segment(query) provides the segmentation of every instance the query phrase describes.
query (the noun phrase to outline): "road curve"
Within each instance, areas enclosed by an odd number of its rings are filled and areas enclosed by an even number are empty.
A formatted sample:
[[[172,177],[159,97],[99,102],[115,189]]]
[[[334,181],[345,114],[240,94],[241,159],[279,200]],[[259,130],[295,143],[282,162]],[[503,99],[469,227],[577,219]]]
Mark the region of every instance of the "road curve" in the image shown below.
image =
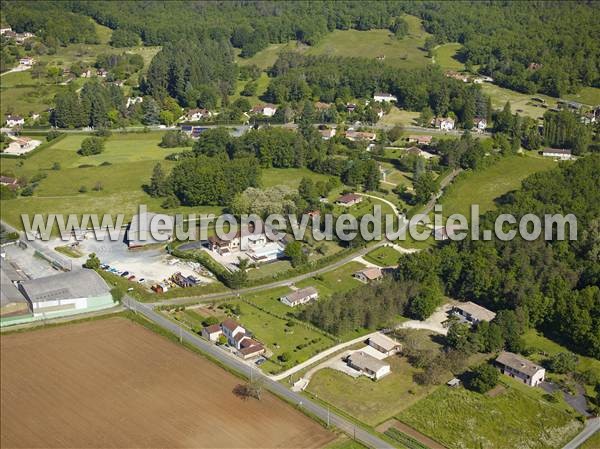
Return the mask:
[[[563,449],[575,449],[582,445],[585,441],[594,435],[595,433],[600,431],[600,417],[587,420],[586,424],[583,430],[572,440],[568,444],[563,447]]]

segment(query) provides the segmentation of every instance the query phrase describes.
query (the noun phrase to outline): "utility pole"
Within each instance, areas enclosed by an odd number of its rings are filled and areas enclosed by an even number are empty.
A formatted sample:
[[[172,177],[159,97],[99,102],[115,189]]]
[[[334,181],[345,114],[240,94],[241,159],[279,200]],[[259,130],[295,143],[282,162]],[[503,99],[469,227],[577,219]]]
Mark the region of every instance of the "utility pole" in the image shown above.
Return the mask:
[[[330,425],[330,409],[328,405],[327,410],[327,426],[329,429]]]
[[[180,340],[180,344],[182,344],[182,329],[183,328],[179,327],[179,334]]]

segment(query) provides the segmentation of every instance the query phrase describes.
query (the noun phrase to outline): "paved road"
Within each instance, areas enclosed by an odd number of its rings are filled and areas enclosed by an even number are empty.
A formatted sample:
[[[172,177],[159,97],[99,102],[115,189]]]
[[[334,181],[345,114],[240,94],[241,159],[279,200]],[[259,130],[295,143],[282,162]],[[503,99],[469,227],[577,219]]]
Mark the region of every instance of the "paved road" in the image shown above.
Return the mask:
[[[284,385],[270,379],[252,366],[245,363],[236,356],[202,339],[195,334],[183,329],[176,324],[160,314],[154,311],[150,305],[141,303],[128,296],[124,300],[124,304],[129,308],[141,314],[154,323],[180,337],[182,341],[192,345],[232,369],[248,378],[259,380],[266,389],[292,403],[342,431],[369,447],[386,449],[395,447],[385,441],[355,425],[348,420],[335,413],[329,412],[327,408],[290,390]]]
[[[586,421],[585,428],[572,440],[568,444],[563,447],[563,449],[576,449],[581,445],[595,433],[600,431],[600,418],[594,418]]]

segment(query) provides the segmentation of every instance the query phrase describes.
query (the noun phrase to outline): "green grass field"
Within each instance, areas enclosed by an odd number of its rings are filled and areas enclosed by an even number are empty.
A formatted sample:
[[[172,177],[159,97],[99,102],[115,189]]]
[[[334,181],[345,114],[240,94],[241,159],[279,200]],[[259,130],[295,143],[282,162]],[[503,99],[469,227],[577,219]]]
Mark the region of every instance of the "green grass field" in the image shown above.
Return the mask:
[[[564,99],[575,101],[586,104],[590,106],[595,106],[600,105],[600,88],[594,87],[583,87],[578,93],[574,94],[568,94],[563,96]]]
[[[501,159],[489,167],[462,175],[447,191],[442,198],[443,212],[445,216],[455,213],[463,214],[469,217],[471,204],[478,204],[482,213],[495,208],[494,200],[508,192],[519,188],[522,180],[533,173],[550,169],[557,166],[554,161],[531,155],[516,155]]]
[[[298,46],[296,41],[291,41],[287,43],[275,44],[271,44],[266,48],[257,53],[253,56],[249,58],[243,58],[239,56],[239,50],[236,58],[236,62],[241,65],[255,65],[262,70],[265,70],[273,66],[279,55],[283,51],[297,50]]]
[[[540,98],[545,100],[548,108],[556,107],[557,99],[541,94],[534,94],[530,95],[521,93],[492,84],[486,82],[481,85],[482,91],[491,97],[493,109],[499,109],[503,108],[506,102],[510,100],[512,113],[518,113],[523,116],[529,116],[535,118],[542,118],[547,109],[540,106],[539,103],[532,101],[532,97]]]
[[[239,98],[245,98],[249,101],[252,106],[259,104],[264,103],[260,98],[265,92],[269,84],[270,80],[266,72],[261,72],[260,77],[256,80],[257,86],[257,90],[255,95],[249,97],[241,96],[240,92],[242,91],[248,80],[238,80],[236,83],[235,93],[231,96],[230,101],[233,102]]]
[[[328,181],[329,176],[322,174],[316,173],[306,168],[269,168],[262,171],[262,183],[263,187],[270,187],[278,185],[286,185],[292,188],[297,188],[299,185],[302,178],[307,177],[315,181]]]
[[[506,382],[507,389],[494,398],[461,388],[457,389],[442,387],[426,398],[420,401],[400,414],[398,418],[423,433],[439,441],[450,449],[475,448],[498,449],[517,448],[540,449],[559,449],[580,430],[583,425],[574,416],[564,411],[564,406],[550,404],[542,398],[543,390],[520,385],[516,382]]]
[[[399,258],[403,255],[398,251],[391,247],[384,246],[376,249],[367,254],[364,258],[367,261],[383,267],[393,266],[397,266]]]
[[[355,379],[342,372],[327,368],[319,371],[314,374],[307,388],[310,393],[327,402],[370,426],[374,426],[387,420],[426,396],[433,391],[436,387],[418,385],[413,380],[413,375],[419,371],[410,365],[404,357],[392,356],[384,360],[391,365],[391,374],[375,382],[363,376]]]
[[[327,272],[312,278],[306,279],[297,283],[296,286],[300,288],[311,286],[315,287],[318,291],[321,297],[328,297],[335,293],[347,291],[362,285],[359,281],[354,278],[353,274],[365,266],[358,262],[351,262],[331,271]]]
[[[600,432],[596,432],[596,433],[580,446],[579,449],[596,449],[600,448]]]
[[[70,135],[26,159],[4,158],[0,159],[0,171],[5,175],[30,178],[41,171],[48,176],[40,182],[32,197],[25,197],[2,201],[1,218],[16,226],[21,227],[20,214],[53,213],[99,213],[124,213],[126,221],[135,213],[139,204],[146,204],[150,210],[161,211],[160,205],[163,200],[159,198],[152,198],[143,191],[142,186],[149,181],[154,165],[159,161],[167,172],[174,166],[175,162],[165,161],[164,156],[183,149],[163,149],[158,146],[162,133],[116,133],[107,140],[104,152],[99,155],[83,157],[76,154],[81,142],[87,135],[81,134]],[[183,207],[173,211],[206,213],[211,212],[218,213],[221,209],[217,207],[187,208]],[[102,191],[93,191],[93,187],[99,182],[103,185]],[[53,162],[59,162],[61,170],[51,170]],[[82,193],[78,190],[84,185],[88,192]],[[90,164],[94,167],[78,168],[83,164]],[[111,165],[101,166],[102,162],[110,162]]]
[[[435,59],[435,63],[439,65],[442,69],[447,70],[461,71],[465,68],[463,63],[456,59],[456,52],[463,46],[459,43],[446,43],[448,44],[439,45],[434,51]]]

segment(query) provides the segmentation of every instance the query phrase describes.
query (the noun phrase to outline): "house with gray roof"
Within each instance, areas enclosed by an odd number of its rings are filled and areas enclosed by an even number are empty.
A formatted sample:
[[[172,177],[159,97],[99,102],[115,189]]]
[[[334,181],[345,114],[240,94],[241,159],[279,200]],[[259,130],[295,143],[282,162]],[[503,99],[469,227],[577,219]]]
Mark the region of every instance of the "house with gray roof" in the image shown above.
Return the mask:
[[[495,362],[496,367],[504,374],[513,378],[517,379],[530,386],[535,387],[544,381],[545,377],[545,369],[540,366],[517,354],[506,351],[502,351],[496,359]]]
[[[318,291],[313,287],[306,287],[306,288],[298,290],[283,296],[280,299],[281,302],[291,307],[294,307],[298,305],[305,304],[309,302],[318,298]]]
[[[347,357],[347,362],[348,366],[358,371],[362,374],[374,380],[378,380],[391,373],[390,365],[362,351],[356,351]]]

